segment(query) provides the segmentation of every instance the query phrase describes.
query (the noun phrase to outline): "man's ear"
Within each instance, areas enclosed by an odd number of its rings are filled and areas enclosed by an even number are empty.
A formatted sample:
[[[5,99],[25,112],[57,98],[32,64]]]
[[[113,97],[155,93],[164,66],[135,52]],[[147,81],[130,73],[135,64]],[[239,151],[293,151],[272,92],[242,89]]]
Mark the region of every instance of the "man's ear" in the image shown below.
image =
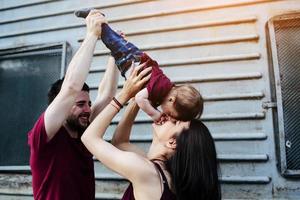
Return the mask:
[[[175,150],[177,145],[176,140],[177,139],[173,137],[171,138],[167,141],[167,147],[172,149]]]

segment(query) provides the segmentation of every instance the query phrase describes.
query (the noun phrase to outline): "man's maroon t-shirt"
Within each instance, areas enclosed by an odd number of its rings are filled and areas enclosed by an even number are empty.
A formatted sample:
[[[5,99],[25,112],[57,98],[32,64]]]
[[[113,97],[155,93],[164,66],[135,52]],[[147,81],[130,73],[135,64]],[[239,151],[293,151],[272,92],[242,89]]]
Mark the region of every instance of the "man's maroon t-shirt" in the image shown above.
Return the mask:
[[[159,67],[157,62],[153,60],[145,53],[144,52],[141,58],[141,63],[147,62],[145,68],[148,67],[152,67],[151,76],[149,81],[147,84],[147,88],[149,96],[148,98],[151,102],[153,106],[157,107],[159,106],[170,91],[174,85],[170,80],[163,72]]]
[[[30,163],[32,175],[32,184],[34,196],[34,199],[39,200],[65,200],[69,199],[76,200],[86,200],[95,199],[95,189],[94,168],[92,156],[84,146],[79,138],[75,139],[70,137],[68,133],[64,127],[61,128],[51,140],[47,142],[47,138],[44,120],[44,114],[42,114],[37,121],[33,128],[28,134],[28,143],[30,147]]]

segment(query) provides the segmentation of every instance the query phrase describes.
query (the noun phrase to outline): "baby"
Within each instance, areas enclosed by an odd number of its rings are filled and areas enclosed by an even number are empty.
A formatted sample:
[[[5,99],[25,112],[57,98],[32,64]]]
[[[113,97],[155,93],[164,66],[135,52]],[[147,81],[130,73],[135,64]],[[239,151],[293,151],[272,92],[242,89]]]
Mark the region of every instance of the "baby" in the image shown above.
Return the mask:
[[[199,92],[193,87],[188,85],[176,86],[170,81],[168,77],[164,75],[157,62],[153,60],[145,53],[139,49],[133,44],[124,39],[124,35],[120,35],[110,28],[108,24],[104,23],[102,26],[101,37],[102,41],[111,52],[116,61],[116,64],[120,71],[122,76],[126,78],[126,72],[130,71],[130,68],[134,67],[134,63],[139,63],[141,64],[146,62],[146,67],[152,67],[151,77],[145,88],[143,89],[137,94],[135,99],[140,108],[148,114],[156,123],[160,123],[164,118],[165,115],[173,119],[184,121],[188,121],[202,114],[203,106],[203,100]],[[76,16],[85,18],[91,10],[89,9],[84,9],[75,12]],[[160,104],[162,111],[161,113],[157,108]]]
[[[146,65],[152,67],[152,72],[150,80],[147,84],[146,87],[136,94],[135,100],[140,108],[145,112],[152,118],[155,123],[160,123],[165,115],[171,117],[171,119],[186,121],[192,120],[194,118],[201,115],[203,110],[203,100],[200,94],[193,86],[187,85],[175,86],[170,80],[162,71],[159,67],[156,61],[152,60],[146,53],[143,53],[141,57],[141,63],[147,62]],[[156,108],[161,105],[162,113]]]

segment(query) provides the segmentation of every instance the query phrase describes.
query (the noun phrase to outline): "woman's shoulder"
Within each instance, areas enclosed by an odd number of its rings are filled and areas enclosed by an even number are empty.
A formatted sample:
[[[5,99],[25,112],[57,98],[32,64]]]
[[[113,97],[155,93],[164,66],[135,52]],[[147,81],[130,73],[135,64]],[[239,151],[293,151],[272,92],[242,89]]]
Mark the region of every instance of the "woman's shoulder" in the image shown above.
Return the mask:
[[[128,176],[127,177],[133,184],[138,183],[144,182],[149,180],[150,182],[152,177],[156,172],[156,170],[153,164],[148,158],[136,153],[132,152],[126,152],[126,156],[124,154],[124,158],[126,157],[128,166],[128,168],[130,168],[131,173],[126,175]]]
[[[131,182],[133,186],[136,199],[159,199],[162,195],[163,188],[162,181],[160,175],[155,166],[150,160],[146,160],[145,162],[147,163],[144,168],[143,168],[138,180],[134,182]]]
[[[139,155],[135,155],[138,156],[139,156],[142,163],[141,162],[142,166],[141,164],[139,168],[140,169],[141,177],[143,178],[147,178],[148,180],[152,180],[150,179],[157,174],[157,171],[154,164],[153,163],[153,162],[146,157],[143,157]]]

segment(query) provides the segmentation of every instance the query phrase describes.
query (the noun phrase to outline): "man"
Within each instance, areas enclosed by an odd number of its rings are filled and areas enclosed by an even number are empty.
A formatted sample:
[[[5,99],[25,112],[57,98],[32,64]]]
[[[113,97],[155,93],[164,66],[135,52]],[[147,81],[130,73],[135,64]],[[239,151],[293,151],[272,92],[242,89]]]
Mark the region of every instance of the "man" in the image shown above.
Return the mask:
[[[95,190],[94,169],[92,156],[80,141],[80,137],[91,121],[110,101],[115,94],[117,86],[118,71],[115,66],[113,57],[109,58],[107,69],[103,78],[99,86],[97,98],[92,108],[89,93],[89,88],[84,82],[87,77],[91,63],[96,42],[101,33],[101,24],[107,22],[98,10],[93,10],[86,19],[87,31],[85,39],[69,65],[67,71],[63,80],[59,80],[53,84],[48,94],[49,104],[46,110],[39,118],[33,128],[28,134],[28,143],[30,146],[30,163],[32,174],[32,182],[34,198],[39,200],[82,199],[84,200],[95,199]]]

